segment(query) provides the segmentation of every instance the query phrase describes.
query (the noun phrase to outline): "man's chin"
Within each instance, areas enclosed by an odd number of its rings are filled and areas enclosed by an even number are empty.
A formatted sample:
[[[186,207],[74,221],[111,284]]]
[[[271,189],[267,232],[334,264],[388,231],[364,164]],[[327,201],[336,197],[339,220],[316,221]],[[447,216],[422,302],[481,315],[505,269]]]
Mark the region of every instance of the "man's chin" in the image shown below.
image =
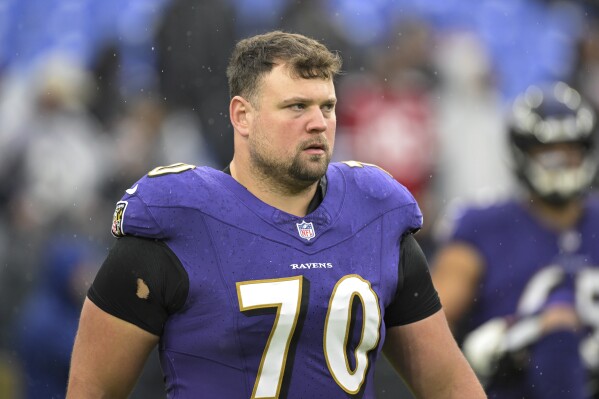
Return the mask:
[[[329,154],[308,155],[304,153],[301,153],[293,159],[293,161],[288,170],[290,176],[296,180],[306,183],[313,183],[319,180],[326,173],[330,159]]]
[[[312,183],[317,181],[321,179],[325,174],[327,170],[328,166],[328,162],[324,163],[314,164],[306,166],[302,168],[296,169],[293,170],[292,174],[296,179],[307,182]]]

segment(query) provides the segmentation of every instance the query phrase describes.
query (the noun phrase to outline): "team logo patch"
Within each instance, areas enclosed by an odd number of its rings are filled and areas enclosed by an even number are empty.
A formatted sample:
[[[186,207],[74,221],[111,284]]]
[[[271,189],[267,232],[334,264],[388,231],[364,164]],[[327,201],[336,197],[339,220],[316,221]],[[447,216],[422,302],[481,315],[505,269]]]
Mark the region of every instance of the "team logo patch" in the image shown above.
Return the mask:
[[[111,232],[115,237],[122,237],[125,235],[122,231],[124,214],[127,206],[127,201],[118,201],[113,216]]]
[[[309,241],[311,239],[315,237],[315,232],[314,227],[312,222],[307,222],[303,221],[299,223],[296,224],[299,234],[300,237]]]

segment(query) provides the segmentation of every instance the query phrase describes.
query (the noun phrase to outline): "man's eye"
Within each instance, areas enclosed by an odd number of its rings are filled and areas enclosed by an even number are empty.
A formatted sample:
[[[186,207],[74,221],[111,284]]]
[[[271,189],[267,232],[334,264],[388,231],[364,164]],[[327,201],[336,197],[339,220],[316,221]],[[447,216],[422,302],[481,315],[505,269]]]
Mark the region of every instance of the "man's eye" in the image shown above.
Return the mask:
[[[323,105],[322,109],[329,112],[333,111],[335,108],[335,104],[330,103],[332,104],[327,104]]]

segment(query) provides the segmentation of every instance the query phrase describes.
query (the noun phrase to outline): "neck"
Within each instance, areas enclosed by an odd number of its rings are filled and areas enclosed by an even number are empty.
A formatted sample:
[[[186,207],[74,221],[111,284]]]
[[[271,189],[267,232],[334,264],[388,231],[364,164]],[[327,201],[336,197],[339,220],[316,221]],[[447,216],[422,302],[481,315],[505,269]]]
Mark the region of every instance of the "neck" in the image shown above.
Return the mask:
[[[560,206],[550,204],[537,197],[530,197],[529,207],[532,213],[539,217],[543,223],[555,230],[560,231],[566,230],[571,228],[577,223],[581,216],[583,211],[583,199],[576,199],[568,202]]]
[[[272,177],[268,176],[257,176],[248,168],[238,167],[234,158],[230,165],[231,176],[255,196],[263,202],[284,212],[301,217],[307,215],[309,205],[316,192],[318,185],[318,181],[311,183],[305,187],[290,187],[278,181],[273,181]]]

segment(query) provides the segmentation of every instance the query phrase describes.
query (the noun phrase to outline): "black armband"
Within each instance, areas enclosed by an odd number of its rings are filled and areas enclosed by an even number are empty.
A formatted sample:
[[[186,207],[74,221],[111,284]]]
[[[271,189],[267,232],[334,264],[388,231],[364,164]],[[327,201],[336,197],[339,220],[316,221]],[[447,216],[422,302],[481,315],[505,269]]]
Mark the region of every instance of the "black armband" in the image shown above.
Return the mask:
[[[432,281],[426,258],[420,246],[412,234],[405,234],[400,244],[400,255],[397,293],[393,301],[386,309],[385,320],[387,328],[412,323],[423,319],[435,313],[441,309],[441,303]]]
[[[182,308],[186,300],[189,289],[189,280],[186,272],[178,258],[166,244],[158,240],[127,236],[119,239],[111,249],[88,292],[88,298],[107,313],[136,325],[152,334],[160,335],[168,317]]]

